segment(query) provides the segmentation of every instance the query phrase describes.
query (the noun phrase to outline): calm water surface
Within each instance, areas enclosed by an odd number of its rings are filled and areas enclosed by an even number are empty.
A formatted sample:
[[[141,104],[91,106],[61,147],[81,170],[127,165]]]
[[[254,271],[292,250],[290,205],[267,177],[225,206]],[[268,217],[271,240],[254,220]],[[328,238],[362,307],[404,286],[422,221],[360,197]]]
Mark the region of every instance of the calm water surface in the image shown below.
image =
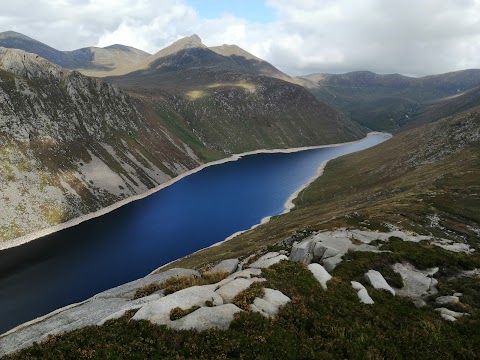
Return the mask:
[[[63,306],[84,300],[99,292],[146,275],[156,268],[173,260],[220,241],[238,231],[247,229],[260,222],[262,218],[283,212],[286,199],[315,174],[318,167],[323,161],[373,146],[385,140],[384,135],[373,135],[357,143],[287,154],[260,154],[246,156],[238,161],[212,166],[189,176],[162,190],[144,199],[131,203],[103,216],[12,249],[0,251],[0,333]]]

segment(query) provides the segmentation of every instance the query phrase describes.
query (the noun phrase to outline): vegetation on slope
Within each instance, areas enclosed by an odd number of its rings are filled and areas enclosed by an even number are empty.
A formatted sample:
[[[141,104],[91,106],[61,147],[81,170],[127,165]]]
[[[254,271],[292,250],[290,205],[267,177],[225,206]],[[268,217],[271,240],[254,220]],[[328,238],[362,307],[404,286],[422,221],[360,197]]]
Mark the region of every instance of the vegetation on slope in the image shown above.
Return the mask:
[[[366,71],[360,71],[337,75],[331,74],[316,74],[300,78],[315,96],[341,111],[352,120],[372,130],[379,130],[394,131],[417,121],[415,117],[436,106],[444,100],[462,93],[480,85],[480,70],[473,69],[443,74],[416,78],[395,74],[381,75]],[[435,119],[455,114],[460,108],[449,107],[450,111],[444,111],[442,116]]]
[[[323,290],[318,282],[303,264],[285,261],[263,271],[268,286],[279,290],[291,298],[291,302],[282,308],[275,319],[268,319],[256,313],[246,312],[239,314],[226,331],[212,330],[201,332],[193,331],[175,331],[143,321],[129,321],[132,313],[126,313],[122,319],[110,321],[100,327],[92,326],[59,336],[51,337],[47,341],[5,358],[6,360],[21,359],[67,359],[74,358],[97,359],[217,359],[235,358],[240,359],[417,359],[479,359],[480,334],[471,331],[480,325],[478,306],[480,299],[480,285],[477,280],[474,284],[457,282],[448,285],[465,292],[467,304],[475,306],[470,316],[453,323],[446,322],[430,307],[416,308],[410,300],[391,296],[389,293],[368,289],[376,304],[370,306],[361,304],[349,282],[335,276],[328,284],[328,290]]]
[[[476,109],[471,111],[403,133],[373,148],[330,161],[322,175],[295,200],[296,206],[290,213],[272,218],[270,222],[236,237],[220,246],[204,250],[174,263],[172,267],[196,268],[206,263],[250,254],[263,247],[268,246],[301,230],[314,231],[339,227],[362,228],[385,231],[389,231],[386,222],[420,234],[429,234],[462,242],[466,241],[479,251],[480,247],[479,237],[480,233],[480,112]]]

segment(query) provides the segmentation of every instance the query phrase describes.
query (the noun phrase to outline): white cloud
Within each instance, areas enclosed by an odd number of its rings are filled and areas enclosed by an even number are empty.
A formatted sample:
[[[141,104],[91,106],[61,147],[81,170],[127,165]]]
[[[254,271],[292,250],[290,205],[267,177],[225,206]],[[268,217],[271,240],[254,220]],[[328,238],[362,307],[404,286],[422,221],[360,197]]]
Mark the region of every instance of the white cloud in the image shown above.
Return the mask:
[[[3,7],[0,17],[0,30],[16,30],[64,51],[91,45],[105,46],[116,43],[134,46],[150,52],[155,52],[181,37],[197,33],[210,46],[226,43],[234,43],[265,59],[286,72],[295,75],[316,72],[341,72],[357,70],[370,70],[383,73],[399,72],[405,74],[420,75],[443,72],[479,66],[480,52],[480,0],[361,0],[266,0],[267,4],[277,15],[273,22],[262,24],[226,14],[214,18],[204,19],[188,4],[188,0],[40,0],[35,2],[35,11],[31,11],[32,1],[16,0],[14,6]]]

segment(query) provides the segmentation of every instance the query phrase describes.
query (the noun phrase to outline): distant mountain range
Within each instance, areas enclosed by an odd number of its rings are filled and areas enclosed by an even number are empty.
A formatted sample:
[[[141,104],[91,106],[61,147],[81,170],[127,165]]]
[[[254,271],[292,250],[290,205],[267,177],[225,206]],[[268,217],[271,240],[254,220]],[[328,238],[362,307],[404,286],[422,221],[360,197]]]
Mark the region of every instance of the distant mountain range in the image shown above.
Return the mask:
[[[68,69],[81,69],[100,72],[101,71],[106,72],[135,64],[149,57],[150,54],[132,47],[116,44],[104,48],[92,47],[88,47],[70,51],[60,51],[22,34],[11,31],[0,33],[0,46],[2,47],[19,49],[36,54],[51,62]]]
[[[121,45],[114,45],[103,48],[90,47],[71,51],[60,51],[40,42],[18,33],[9,31],[0,34],[0,46],[19,49],[37,54],[54,63],[66,68],[75,69],[88,76],[102,77],[127,76],[108,80],[130,89],[137,88],[154,88],[169,92],[175,92],[182,87],[187,91],[201,91],[193,89],[193,85],[211,85],[215,80],[239,79],[246,76],[264,76],[278,79],[303,86],[321,101],[330,105],[339,111],[347,118],[371,130],[399,131],[404,128],[410,128],[425,122],[427,118],[423,113],[432,111],[439,105],[438,112],[449,105],[439,106],[443,101],[480,85],[480,70],[474,69],[417,78],[396,74],[381,75],[366,71],[360,71],[343,74],[315,74],[298,77],[292,77],[280,71],[272,65],[235,45],[226,45],[207,47],[196,34],[179,40],[152,55],[137,49]]]

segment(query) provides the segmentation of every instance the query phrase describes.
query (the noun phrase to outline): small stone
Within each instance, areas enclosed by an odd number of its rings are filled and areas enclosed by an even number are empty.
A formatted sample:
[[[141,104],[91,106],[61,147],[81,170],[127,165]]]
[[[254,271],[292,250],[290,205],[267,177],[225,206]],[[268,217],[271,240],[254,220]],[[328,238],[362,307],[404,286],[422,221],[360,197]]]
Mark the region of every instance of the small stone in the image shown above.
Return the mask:
[[[460,300],[458,296],[441,296],[437,298],[436,297],[435,302],[438,304],[443,305],[448,304],[452,304],[459,303]]]
[[[373,300],[369,295],[366,289],[361,283],[353,281],[351,281],[351,284],[354,289],[357,290],[357,295],[360,300],[361,303],[368,304],[374,304]]]
[[[366,280],[373,288],[383,290],[389,291],[391,294],[395,296],[395,292],[378,271],[373,270],[369,270],[365,275]]]
[[[452,317],[456,319],[460,318],[464,316],[468,316],[471,314],[465,313],[456,312],[446,308],[436,308],[435,311],[439,311],[443,318],[445,316],[443,315]]]
[[[327,284],[326,284],[332,277],[325,269],[322,265],[315,263],[311,263],[313,264],[308,265],[308,268],[319,282],[323,289],[326,290],[327,288]]]

